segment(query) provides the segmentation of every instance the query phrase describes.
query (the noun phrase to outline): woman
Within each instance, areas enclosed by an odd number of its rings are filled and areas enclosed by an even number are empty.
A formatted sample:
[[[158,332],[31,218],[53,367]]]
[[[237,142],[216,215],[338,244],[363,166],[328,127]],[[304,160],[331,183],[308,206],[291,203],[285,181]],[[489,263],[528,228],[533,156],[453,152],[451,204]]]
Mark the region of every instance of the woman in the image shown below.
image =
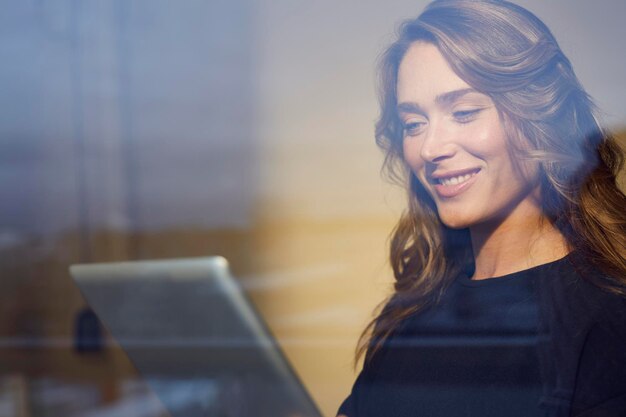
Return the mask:
[[[365,353],[364,368],[338,414],[350,416],[626,416],[626,197],[616,186],[615,177],[622,165],[622,156],[612,138],[598,125],[592,103],[548,28],[529,11],[505,1],[442,0],[431,3],[418,18],[402,24],[397,40],[384,53],[381,68],[381,115],[376,127],[377,143],[387,152],[386,165],[392,174],[408,176],[409,206],[393,233],[390,258],[395,277],[394,293],[364,333],[359,354]]]

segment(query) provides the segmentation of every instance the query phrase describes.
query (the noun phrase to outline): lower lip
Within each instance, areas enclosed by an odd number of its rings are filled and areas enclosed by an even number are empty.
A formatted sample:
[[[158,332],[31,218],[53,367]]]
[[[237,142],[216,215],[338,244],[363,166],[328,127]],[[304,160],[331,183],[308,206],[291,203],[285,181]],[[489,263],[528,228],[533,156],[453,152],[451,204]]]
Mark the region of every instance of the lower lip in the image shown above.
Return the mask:
[[[468,189],[476,180],[480,172],[480,171],[473,175],[465,182],[453,185],[448,185],[438,184],[434,185],[434,189],[440,198],[451,198],[455,197],[459,195]]]

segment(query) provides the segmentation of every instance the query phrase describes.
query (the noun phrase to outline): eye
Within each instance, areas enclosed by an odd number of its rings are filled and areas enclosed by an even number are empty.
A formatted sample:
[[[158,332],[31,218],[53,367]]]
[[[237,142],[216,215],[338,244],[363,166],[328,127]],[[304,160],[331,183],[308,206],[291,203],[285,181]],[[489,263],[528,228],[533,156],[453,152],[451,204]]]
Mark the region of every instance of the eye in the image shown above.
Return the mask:
[[[476,117],[483,109],[479,108],[477,109],[465,110],[457,111],[453,112],[453,116],[456,121],[460,123],[468,123],[474,120]]]
[[[403,123],[403,127],[404,135],[407,136],[415,136],[420,134],[424,128],[426,124],[426,122],[419,121],[413,120],[408,121]]]

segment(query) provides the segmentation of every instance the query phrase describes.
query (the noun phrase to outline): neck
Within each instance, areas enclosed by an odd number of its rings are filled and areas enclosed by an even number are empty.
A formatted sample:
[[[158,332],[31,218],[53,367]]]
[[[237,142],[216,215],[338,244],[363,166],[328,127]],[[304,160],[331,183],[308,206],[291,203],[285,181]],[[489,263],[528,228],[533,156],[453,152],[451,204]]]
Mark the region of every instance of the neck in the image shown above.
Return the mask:
[[[538,207],[518,207],[518,211],[515,216],[509,216],[505,219],[491,224],[483,224],[471,227],[470,231],[475,262],[475,272],[472,279],[476,280],[506,275],[557,260],[567,255],[569,250],[566,240],[559,230],[546,218],[542,214]]]

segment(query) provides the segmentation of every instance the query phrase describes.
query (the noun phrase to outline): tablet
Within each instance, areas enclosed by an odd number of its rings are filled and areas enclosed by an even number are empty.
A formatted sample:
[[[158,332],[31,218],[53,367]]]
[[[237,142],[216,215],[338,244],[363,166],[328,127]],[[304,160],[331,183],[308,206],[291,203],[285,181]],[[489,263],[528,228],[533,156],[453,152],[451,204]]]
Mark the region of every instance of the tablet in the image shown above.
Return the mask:
[[[217,416],[248,417],[321,417],[321,414],[260,317],[230,274],[227,261],[221,257],[74,265],[70,267],[71,274],[87,302],[173,417]]]

